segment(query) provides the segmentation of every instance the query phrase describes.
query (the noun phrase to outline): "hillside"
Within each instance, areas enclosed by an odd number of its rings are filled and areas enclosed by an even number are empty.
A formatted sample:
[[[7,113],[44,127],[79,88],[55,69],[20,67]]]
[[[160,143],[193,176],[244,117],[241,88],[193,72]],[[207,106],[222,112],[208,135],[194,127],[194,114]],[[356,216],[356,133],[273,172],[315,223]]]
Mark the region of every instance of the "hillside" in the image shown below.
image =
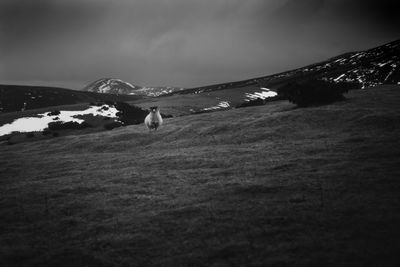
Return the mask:
[[[177,91],[170,94],[164,95],[152,101],[151,105],[157,105],[165,109],[168,109],[171,114],[187,114],[201,112],[209,110],[228,109],[235,107],[255,98],[265,99],[271,97],[270,93],[292,82],[301,82],[307,80],[324,80],[333,83],[348,84],[352,85],[353,89],[374,87],[383,84],[400,84],[400,40],[399,40],[368,50],[343,54],[319,63],[280,73],[246,80],[212,85]],[[146,103],[139,100],[137,104],[147,107]]]
[[[1,183],[0,206],[0,265],[7,266],[269,266],[301,266],[354,265],[395,266],[399,264],[398,251],[400,244],[400,204],[398,195],[400,188],[400,147],[399,86],[380,86],[366,90],[351,91],[347,96],[347,100],[330,105],[301,109],[284,101],[272,102],[262,106],[172,118],[165,121],[165,126],[156,132],[150,133],[141,125],[128,126],[110,131],[78,136],[68,136],[47,140],[1,147],[0,160]]]
[[[158,86],[152,87],[146,86],[136,91],[137,96],[138,95],[144,95],[154,97],[162,96],[163,95],[168,94],[186,89],[181,87],[162,86]]]
[[[300,68],[276,74],[241,81],[218,84],[194,88],[172,93],[173,94],[196,94],[218,90],[233,89],[249,86],[264,86],[270,88],[276,88],[291,81],[299,81],[307,79],[320,79],[335,82],[345,82],[358,83],[361,88],[371,87],[383,84],[396,84],[400,83],[400,39],[387,44],[363,51],[348,53],[331,58],[325,61]]]
[[[142,96],[129,96],[125,95],[103,94],[99,93],[78,91],[62,88],[38,86],[7,85],[6,85],[0,85],[0,112],[11,112],[16,111],[38,109],[46,107],[76,104],[103,101],[131,101],[144,98]]]

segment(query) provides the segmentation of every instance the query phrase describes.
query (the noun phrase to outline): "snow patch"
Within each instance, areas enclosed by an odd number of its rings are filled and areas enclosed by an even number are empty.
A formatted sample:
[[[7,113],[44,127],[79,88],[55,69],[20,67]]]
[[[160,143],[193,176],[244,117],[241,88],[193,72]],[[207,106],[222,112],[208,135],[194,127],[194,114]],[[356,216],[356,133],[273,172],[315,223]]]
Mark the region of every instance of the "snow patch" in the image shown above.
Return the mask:
[[[265,99],[270,97],[274,97],[277,96],[277,93],[267,88],[262,87],[259,89],[263,90],[261,92],[247,93],[245,95],[247,99],[244,100],[248,101],[253,100],[258,98]]]
[[[215,106],[210,107],[202,109],[205,111],[215,110],[223,108],[228,108],[230,107],[230,103],[227,101],[222,101],[220,102]]]
[[[341,75],[334,79],[333,81],[335,82],[339,82],[345,75],[346,74],[341,74]]]
[[[66,122],[75,122],[80,123],[84,122],[84,120],[76,118],[76,116],[93,114],[91,115],[96,116],[101,116],[113,118],[117,118],[117,114],[118,110],[114,107],[106,105],[101,106],[103,107],[94,106],[90,106],[88,109],[79,111],[60,111],[60,114],[48,116],[51,112],[42,113],[37,115],[39,117],[27,117],[16,119],[12,123],[6,124],[0,127],[0,136],[6,135],[15,132],[27,132],[42,131],[47,128],[49,123],[57,121]]]

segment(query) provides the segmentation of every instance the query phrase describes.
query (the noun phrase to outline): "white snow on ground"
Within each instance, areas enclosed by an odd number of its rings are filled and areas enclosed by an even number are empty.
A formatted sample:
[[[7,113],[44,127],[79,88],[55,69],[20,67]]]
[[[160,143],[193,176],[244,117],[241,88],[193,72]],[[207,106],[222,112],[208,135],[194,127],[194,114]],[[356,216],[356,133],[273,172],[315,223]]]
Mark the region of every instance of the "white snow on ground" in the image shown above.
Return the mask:
[[[394,67],[387,75],[384,80],[385,81],[389,80],[388,79],[393,73],[395,69]]]
[[[355,57],[359,58],[363,57],[365,53],[363,52],[359,52],[355,54],[350,57],[351,58],[355,58]]]
[[[215,106],[202,109],[205,111],[215,110],[223,108],[229,108],[230,106],[229,102],[227,101],[223,101],[219,102],[219,104]]]
[[[102,107],[96,106],[90,106],[88,109],[79,111],[60,111],[59,115],[48,116],[49,112],[36,115],[39,117],[27,117],[16,119],[12,123],[6,124],[0,127],[0,136],[6,135],[11,133],[15,131],[21,132],[25,132],[42,131],[47,128],[49,123],[59,121],[64,122],[75,122],[80,123],[84,122],[84,120],[76,118],[76,116],[83,115],[87,115],[91,114],[94,116],[101,116],[113,118],[117,117],[116,113],[119,111],[115,108],[107,105],[103,105]],[[108,111],[101,108],[108,107]],[[58,117],[58,121],[54,119]]]
[[[392,62],[390,61],[382,63],[380,63],[376,64],[380,67],[382,67]]]
[[[346,75],[345,74],[341,74],[341,75],[334,79],[334,82],[339,82],[341,79],[342,78]]]
[[[255,92],[251,94],[252,93],[246,93],[245,95],[247,99],[245,99],[246,101],[253,100],[258,98],[265,99],[271,97],[273,97],[277,95],[277,93],[267,88],[261,87],[262,92]]]
[[[128,82],[123,81],[119,79],[115,79],[115,80],[125,84],[133,88],[137,88],[135,86]]]
[[[352,69],[336,77],[332,77],[322,78],[324,80],[333,82],[337,83],[342,82],[357,82],[361,85],[361,89],[368,87],[372,87],[377,86],[385,82],[389,79],[396,69],[397,65],[391,60],[384,63],[374,63],[375,67],[367,68],[362,68],[360,67],[356,69]],[[388,72],[383,80],[377,76],[381,74],[380,69],[381,67],[389,65],[392,69]]]
[[[149,96],[155,97],[166,94],[171,93],[178,91],[184,90],[185,88],[172,87],[166,86],[168,87],[143,87],[140,89],[136,90],[133,94],[137,94],[137,93]]]
[[[336,60],[332,63],[336,63],[343,64],[348,60],[345,58],[340,58]]]

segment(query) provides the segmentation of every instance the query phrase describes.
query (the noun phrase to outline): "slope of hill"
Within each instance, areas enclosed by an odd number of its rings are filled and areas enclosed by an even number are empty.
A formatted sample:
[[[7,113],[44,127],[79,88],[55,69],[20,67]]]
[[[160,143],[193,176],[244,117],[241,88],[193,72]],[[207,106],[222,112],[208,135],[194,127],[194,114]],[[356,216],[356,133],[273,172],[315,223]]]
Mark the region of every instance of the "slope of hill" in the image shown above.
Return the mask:
[[[172,110],[178,114],[187,114],[193,112],[200,112],[210,110],[216,110],[227,109],[238,106],[255,98],[255,97],[266,98],[266,93],[270,93],[287,84],[293,82],[301,82],[305,80],[323,80],[334,83],[347,83],[354,84],[354,89],[372,87],[382,84],[400,84],[400,39],[393,42],[365,51],[344,54],[319,63],[314,64],[301,68],[277,74],[246,80],[206,86],[182,90],[165,95],[155,100],[151,100],[153,105],[157,105]],[[139,105],[143,101],[138,101]]]
[[[381,86],[367,90],[350,91],[347,100],[326,106],[299,109],[285,101],[272,102],[263,106],[172,118],[158,132],[148,133],[142,125],[119,128],[112,131],[1,147],[0,160],[1,184],[0,207],[0,265],[9,266],[267,266],[291,266],[362,265],[395,266],[399,264],[398,251],[400,244],[400,204],[398,195],[400,188],[400,116],[400,86]]]
[[[98,103],[68,105],[58,106],[26,111],[14,112],[0,114],[0,144],[7,144],[11,145],[25,142],[29,142],[69,135],[79,135],[102,131],[111,130],[115,128],[136,124],[142,124],[145,118],[148,114],[148,111],[128,104],[124,102],[115,102],[107,101],[107,103],[96,102]],[[161,113],[164,120],[171,117],[169,114]]]
[[[178,87],[163,86],[153,87],[148,87],[146,86],[141,89],[137,90],[137,94],[139,95],[143,95],[155,97],[163,95],[168,94],[175,92],[184,90],[186,88]]]
[[[147,87],[135,85],[123,81],[119,79],[111,78],[102,78],[86,86],[83,90],[84,91],[92,92],[113,94],[122,95],[138,95],[149,96],[154,97],[179,91],[185,89],[183,88],[165,86],[167,87],[160,86],[158,87]]]
[[[205,92],[228,89],[234,89],[249,86],[257,86],[261,84],[269,88],[276,88],[281,85],[291,81],[297,81],[307,79],[321,79],[336,82],[347,82],[358,83],[361,88],[370,87],[382,84],[400,84],[400,39],[390,43],[364,51],[348,53],[329,59],[325,61],[297,69],[276,74],[247,80],[206,86],[188,89],[173,93],[174,94],[197,94]]]
[[[70,105],[72,104],[93,102],[102,101],[131,101],[143,98],[143,96],[134,96],[107,94],[103,94],[91,92],[76,91],[68,89],[51,87],[37,86],[2,85],[0,85],[0,112],[8,112],[26,110],[37,109],[52,106]]]

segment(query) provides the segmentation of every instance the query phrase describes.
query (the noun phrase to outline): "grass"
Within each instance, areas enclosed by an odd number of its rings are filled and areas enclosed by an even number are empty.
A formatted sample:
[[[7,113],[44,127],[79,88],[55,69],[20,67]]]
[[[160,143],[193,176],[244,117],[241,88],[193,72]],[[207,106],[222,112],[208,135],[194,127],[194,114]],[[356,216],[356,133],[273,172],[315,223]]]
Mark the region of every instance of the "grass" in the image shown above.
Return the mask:
[[[81,103],[105,101],[126,101],[144,98],[142,96],[120,95],[106,94],[73,90],[63,88],[36,86],[12,85],[0,85],[0,98],[1,100],[0,111],[5,112],[14,112],[19,111],[22,109],[38,109],[47,107],[50,108],[49,104],[53,106],[71,105]]]
[[[254,85],[248,86],[242,85],[244,86],[227,89],[218,90],[197,94],[180,94],[168,95],[150,99],[140,99],[132,101],[128,103],[147,109],[152,106],[157,106],[161,108],[161,113],[170,114],[174,116],[182,116],[192,114],[201,111],[205,108],[216,106],[222,101],[229,101],[231,108],[243,103],[247,93],[261,92],[260,85]]]
[[[52,139],[0,147],[0,193],[0,265],[9,266],[224,266],[361,265],[392,266],[399,264],[398,250],[400,241],[400,200],[398,196],[400,188],[400,173],[399,108],[400,92],[397,86],[387,86],[373,89],[351,92],[345,101],[326,106],[298,109],[284,100],[262,106],[167,119],[159,131],[149,133],[143,124],[123,127],[108,131],[76,136],[63,136]]]

